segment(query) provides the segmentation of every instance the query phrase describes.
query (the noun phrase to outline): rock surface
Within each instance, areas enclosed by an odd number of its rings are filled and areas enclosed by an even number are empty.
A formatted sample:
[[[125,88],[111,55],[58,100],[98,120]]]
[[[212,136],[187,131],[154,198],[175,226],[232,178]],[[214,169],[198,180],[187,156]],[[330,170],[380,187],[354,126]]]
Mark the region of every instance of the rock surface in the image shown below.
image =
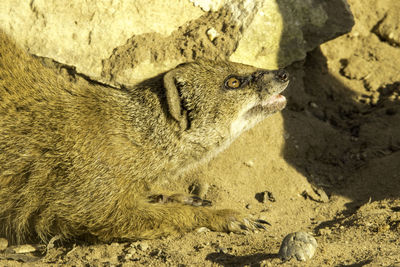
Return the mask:
[[[400,16],[398,15],[398,11],[400,8],[400,2],[396,2],[394,3],[398,6],[389,10],[384,18],[375,28],[375,33],[382,39],[388,41],[391,45],[396,46],[400,46]]]
[[[286,66],[292,62],[304,59],[306,53],[323,42],[349,31],[353,24],[353,19],[345,0],[326,1],[318,0],[301,1],[287,0],[256,0],[238,1],[217,0],[121,1],[115,2],[90,0],[84,2],[76,0],[69,1],[67,5],[56,2],[1,0],[0,17],[0,27],[10,34],[20,43],[28,48],[30,53],[40,56],[51,58],[60,63],[72,66],[76,71],[96,80],[115,85],[121,84],[130,85],[161,73],[182,62],[194,60],[199,57],[222,58],[267,68],[276,68]]]
[[[292,259],[290,258],[295,258],[299,261],[305,261],[312,258],[314,254],[317,247],[317,242],[313,236],[305,232],[296,232],[287,235],[283,240],[278,254],[281,259],[285,261]]]
[[[77,67],[77,71],[94,78],[99,78],[102,70],[102,60],[110,56],[114,48],[121,46],[132,36],[150,33],[168,35],[186,22],[197,19],[204,13],[200,8],[196,8],[186,0],[165,1],[161,0],[113,1],[99,1],[93,0],[83,1],[75,0],[66,2],[48,1],[24,1],[4,0],[0,5],[0,26],[28,48],[30,52],[36,55],[52,58],[59,62]]]
[[[310,51],[322,43],[326,41],[334,38],[349,31],[354,24],[352,16],[346,1],[325,1],[313,0],[307,1],[285,0],[267,0],[257,14],[249,27],[244,34],[235,53],[231,56],[231,60],[266,68],[277,68],[286,66],[295,61],[301,60],[305,58],[306,52]]]

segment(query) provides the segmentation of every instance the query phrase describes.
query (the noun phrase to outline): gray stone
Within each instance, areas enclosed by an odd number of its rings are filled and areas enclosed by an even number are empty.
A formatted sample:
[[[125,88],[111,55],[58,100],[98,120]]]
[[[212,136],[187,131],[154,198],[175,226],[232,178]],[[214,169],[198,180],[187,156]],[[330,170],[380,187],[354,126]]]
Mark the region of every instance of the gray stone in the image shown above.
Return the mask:
[[[287,235],[283,240],[278,254],[280,258],[284,261],[290,260],[291,258],[295,258],[299,261],[305,261],[312,258],[314,254],[317,247],[317,242],[313,236],[305,232],[296,232]]]

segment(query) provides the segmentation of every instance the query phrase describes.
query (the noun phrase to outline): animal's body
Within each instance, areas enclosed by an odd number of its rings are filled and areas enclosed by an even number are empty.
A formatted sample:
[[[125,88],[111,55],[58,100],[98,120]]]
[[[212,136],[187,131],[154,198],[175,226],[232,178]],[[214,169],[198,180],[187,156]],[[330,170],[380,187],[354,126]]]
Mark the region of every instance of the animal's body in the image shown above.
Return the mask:
[[[205,60],[180,65],[169,72],[127,89],[119,89],[98,85],[77,86],[42,64],[17,46],[0,30],[0,235],[19,242],[38,237],[45,241],[57,234],[66,239],[88,234],[101,240],[154,238],[170,234],[183,232],[204,226],[217,231],[239,231],[241,226],[256,227],[256,223],[245,219],[240,213],[230,210],[218,210],[207,207],[197,207],[180,203],[149,203],[146,189],[160,178],[169,179],[184,171],[210,159],[227,146],[241,133],[285,106],[285,98],[279,94],[288,84],[287,74],[283,71],[268,71],[237,63]]]

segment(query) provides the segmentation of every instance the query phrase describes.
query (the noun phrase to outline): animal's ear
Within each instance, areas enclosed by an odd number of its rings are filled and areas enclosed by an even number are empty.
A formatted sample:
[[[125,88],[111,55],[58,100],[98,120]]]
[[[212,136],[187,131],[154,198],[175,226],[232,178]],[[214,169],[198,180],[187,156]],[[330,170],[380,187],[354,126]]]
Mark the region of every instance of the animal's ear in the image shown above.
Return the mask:
[[[186,130],[188,125],[187,116],[187,111],[183,109],[182,104],[181,97],[178,90],[177,86],[177,82],[175,78],[176,73],[176,69],[170,71],[165,74],[163,79],[166,96],[168,108],[170,115],[179,123],[181,130]]]

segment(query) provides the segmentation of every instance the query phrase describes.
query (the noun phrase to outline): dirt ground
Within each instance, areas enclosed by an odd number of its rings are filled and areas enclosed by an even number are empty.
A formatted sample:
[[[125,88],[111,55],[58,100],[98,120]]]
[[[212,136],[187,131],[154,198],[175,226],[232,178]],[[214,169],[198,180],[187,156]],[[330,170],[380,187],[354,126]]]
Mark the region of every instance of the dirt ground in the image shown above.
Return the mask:
[[[215,208],[234,208],[266,220],[271,224],[267,230],[244,235],[210,232],[196,232],[155,240],[106,244],[62,244],[56,241],[54,247],[50,246],[47,252],[42,250],[27,254],[0,253],[1,266],[177,266],[400,266],[400,60],[400,2],[396,0],[369,1],[349,0],[356,22],[352,32],[329,42],[309,53],[305,61],[293,64],[289,69],[292,75],[291,84],[285,93],[288,99],[288,106],[283,112],[272,116],[237,140],[234,144],[201,170],[162,186],[171,190],[196,193],[212,201]],[[312,260],[304,262],[293,260],[283,263],[277,255],[283,236],[301,230],[312,233],[319,244]]]

